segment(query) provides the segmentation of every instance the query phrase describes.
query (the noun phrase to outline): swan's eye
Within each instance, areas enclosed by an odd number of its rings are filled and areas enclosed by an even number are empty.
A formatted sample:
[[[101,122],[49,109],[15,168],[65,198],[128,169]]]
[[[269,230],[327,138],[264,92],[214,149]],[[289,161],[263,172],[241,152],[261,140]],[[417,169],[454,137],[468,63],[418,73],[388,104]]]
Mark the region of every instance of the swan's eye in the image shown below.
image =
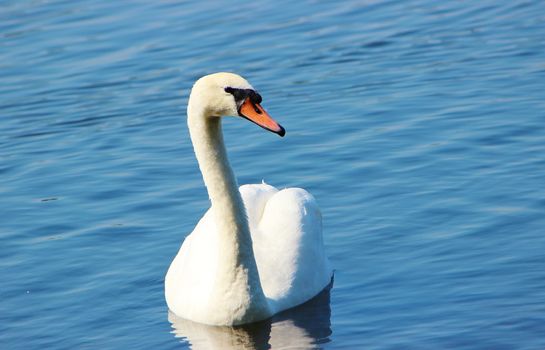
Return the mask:
[[[243,103],[246,99],[246,98],[250,98],[251,102],[255,104],[257,104],[261,103],[262,99],[262,98],[258,93],[251,89],[244,89],[229,87],[225,87],[224,90],[226,92],[233,95],[237,104],[239,104]]]
[[[229,87],[225,87],[224,90],[226,92],[233,95],[234,98],[236,103],[238,104],[243,102],[247,96],[246,90],[245,89],[241,89]]]

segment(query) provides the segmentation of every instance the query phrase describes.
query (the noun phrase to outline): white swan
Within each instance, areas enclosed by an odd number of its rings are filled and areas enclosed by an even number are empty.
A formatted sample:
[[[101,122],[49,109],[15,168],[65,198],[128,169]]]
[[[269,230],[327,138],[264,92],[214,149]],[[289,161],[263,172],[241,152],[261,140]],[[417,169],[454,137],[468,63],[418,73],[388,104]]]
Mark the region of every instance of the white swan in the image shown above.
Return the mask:
[[[279,190],[267,184],[249,185],[238,187],[236,179],[228,161],[221,129],[221,116],[241,116],[281,136],[285,134],[284,129],[270,117],[260,105],[261,97],[245,79],[233,73],[216,73],[201,78],[194,84],[188,103],[188,125],[195,152],[212,205],[190,235],[186,237],[165,278],[165,296],[169,309],[177,316],[197,322],[212,325],[238,325],[266,319],[277,313],[309,300],[329,284],[333,273],[323,249],[321,215],[314,198],[307,191],[297,188]]]

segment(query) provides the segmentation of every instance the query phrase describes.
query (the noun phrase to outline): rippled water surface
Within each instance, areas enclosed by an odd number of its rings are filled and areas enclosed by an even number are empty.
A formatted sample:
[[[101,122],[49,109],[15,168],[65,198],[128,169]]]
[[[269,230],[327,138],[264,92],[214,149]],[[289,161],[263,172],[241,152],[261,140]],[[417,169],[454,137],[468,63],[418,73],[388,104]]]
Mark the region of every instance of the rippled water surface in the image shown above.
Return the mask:
[[[228,4],[220,2],[5,1],[0,7],[0,349],[175,349],[316,347],[330,349],[545,349],[545,2],[491,1],[455,2],[420,1],[274,2],[256,1]],[[236,118],[225,121],[224,130],[231,161],[241,184],[265,181],[279,187],[303,186],[315,195],[323,211],[325,245],[336,272],[333,288],[313,302],[265,323],[242,328],[209,328],[169,316],[163,295],[163,277],[179,246],[209,205],[188,135],[185,111],[189,89],[196,78],[215,71],[232,71],[242,74],[263,94],[265,107],[288,131],[283,139]]]

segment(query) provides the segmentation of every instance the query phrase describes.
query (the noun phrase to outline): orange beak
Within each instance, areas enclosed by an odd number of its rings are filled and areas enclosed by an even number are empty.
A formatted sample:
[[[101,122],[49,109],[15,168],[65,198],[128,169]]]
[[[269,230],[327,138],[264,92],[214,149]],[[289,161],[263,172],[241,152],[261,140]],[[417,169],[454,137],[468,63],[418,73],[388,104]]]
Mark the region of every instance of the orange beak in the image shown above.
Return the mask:
[[[243,117],[251,121],[265,129],[275,133],[283,137],[285,134],[285,129],[272,118],[263,108],[260,104],[254,103],[248,97],[244,102],[239,109],[239,114]]]

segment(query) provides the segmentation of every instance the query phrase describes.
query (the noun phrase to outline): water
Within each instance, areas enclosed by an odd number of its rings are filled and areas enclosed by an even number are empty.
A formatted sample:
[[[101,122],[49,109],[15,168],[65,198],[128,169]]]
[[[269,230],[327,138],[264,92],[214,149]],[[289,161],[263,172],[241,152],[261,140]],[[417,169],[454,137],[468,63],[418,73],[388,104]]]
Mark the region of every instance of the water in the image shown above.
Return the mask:
[[[336,3],[254,1],[228,5],[218,2],[7,1],[0,4],[0,277],[0,349],[113,349],[228,348],[242,345],[262,349],[294,345],[332,349],[465,349],[543,349],[545,345],[545,2],[442,2],[426,1],[351,1]],[[228,119],[223,127],[232,163],[241,184],[265,181],[279,187],[302,186],[314,194],[323,210],[326,248],[336,271],[332,290],[315,303],[261,324],[241,329],[212,329],[170,318],[163,296],[163,276],[183,240],[209,205],[185,125],[185,106],[192,81],[205,74],[223,70],[241,73],[262,93],[265,108],[288,130],[283,139],[242,120]]]

